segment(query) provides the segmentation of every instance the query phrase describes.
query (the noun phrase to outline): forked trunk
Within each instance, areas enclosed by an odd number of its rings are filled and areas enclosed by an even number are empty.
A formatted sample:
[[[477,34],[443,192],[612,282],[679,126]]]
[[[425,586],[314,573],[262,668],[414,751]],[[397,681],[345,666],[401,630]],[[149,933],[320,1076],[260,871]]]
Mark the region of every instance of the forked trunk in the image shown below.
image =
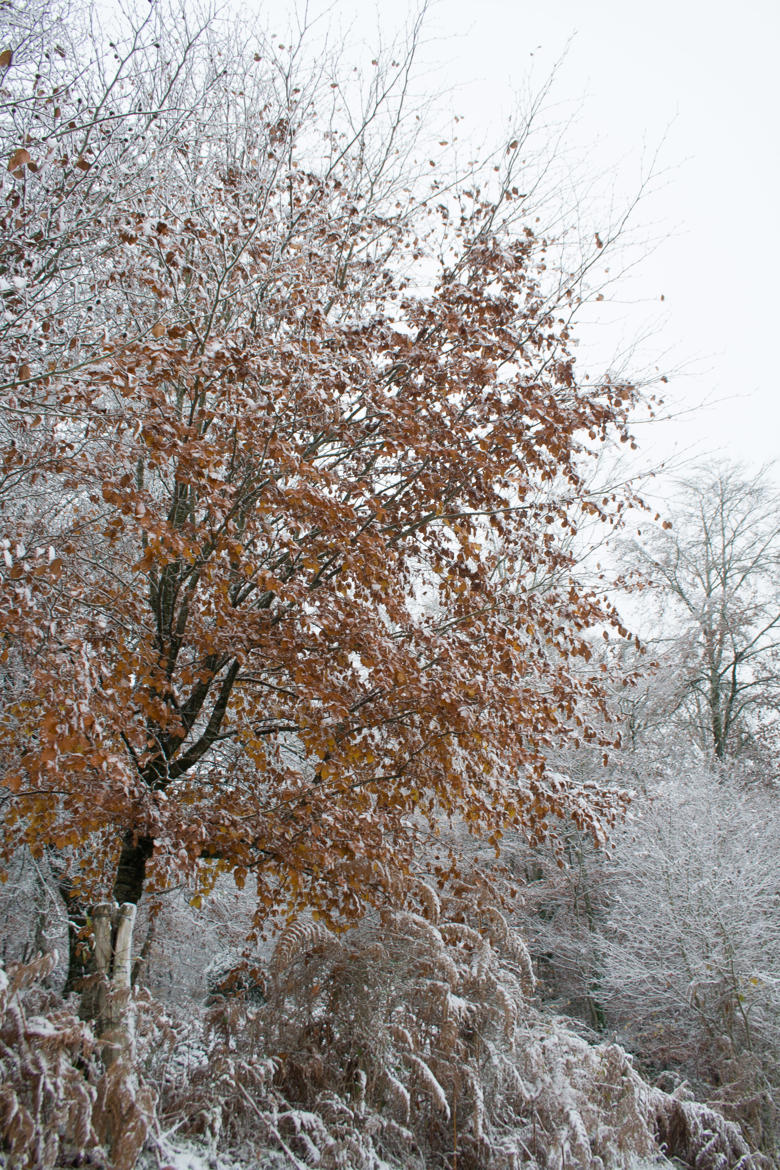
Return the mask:
[[[133,1038],[131,991],[133,956],[133,932],[138,902],[143,892],[146,874],[146,865],[153,852],[153,839],[129,831],[124,834],[113,891],[114,901],[98,904],[92,910],[94,943],[90,966],[91,977],[83,983],[81,1014],[94,1021],[97,1035],[102,1045],[104,1063],[108,1066],[120,1057],[132,1056]]]
[[[69,875],[64,875],[59,882],[59,888],[68,912],[68,969],[64,992],[83,992],[80,1013],[84,1019],[95,1019],[94,1004],[86,980],[96,972],[92,947],[86,937],[86,929],[90,915],[86,905],[74,890]],[[153,839],[147,836],[138,836],[128,830],[124,835],[112,894],[115,902],[121,906],[128,904],[137,904],[143,892],[146,874],[146,865],[153,852]]]
[[[107,1068],[120,1058],[133,1061],[134,1034],[131,999],[131,977],[133,932],[137,905],[128,902],[118,907],[115,903],[102,903],[93,908],[94,949],[93,954],[93,977],[84,988],[83,1005],[95,1022],[96,1033],[101,1044],[103,1061]]]

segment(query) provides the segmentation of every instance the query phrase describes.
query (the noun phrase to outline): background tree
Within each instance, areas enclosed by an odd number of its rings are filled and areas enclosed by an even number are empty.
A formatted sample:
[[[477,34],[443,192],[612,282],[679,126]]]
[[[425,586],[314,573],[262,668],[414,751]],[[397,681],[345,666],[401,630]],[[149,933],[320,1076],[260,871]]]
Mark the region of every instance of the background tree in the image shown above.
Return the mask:
[[[666,669],[666,710],[682,712],[702,746],[711,748],[719,759],[736,752],[754,735],[759,717],[765,726],[765,716],[775,710],[780,693],[778,662],[780,599],[777,584],[780,561],[780,526],[778,522],[779,498],[765,471],[753,476],[724,464],[705,467],[680,484],[676,507],[671,513],[672,526],[658,531],[647,543],[634,546],[635,563],[659,599],[669,629],[657,643],[662,657],[673,658],[671,690]]]

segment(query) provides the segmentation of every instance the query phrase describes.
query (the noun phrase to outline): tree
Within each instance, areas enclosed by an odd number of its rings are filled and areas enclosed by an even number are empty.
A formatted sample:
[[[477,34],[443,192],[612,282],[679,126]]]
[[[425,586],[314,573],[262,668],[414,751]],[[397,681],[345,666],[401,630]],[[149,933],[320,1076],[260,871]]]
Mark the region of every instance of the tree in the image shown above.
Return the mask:
[[[780,527],[778,523],[778,495],[763,472],[751,477],[727,465],[714,465],[681,482],[679,500],[669,525],[643,546],[635,546],[635,556],[641,572],[668,608],[670,630],[661,641],[661,650],[675,659],[678,680],[670,707],[683,711],[694,728],[701,746],[710,746],[718,758],[735,753],[756,730],[756,718],[776,708],[780,690],[777,653],[780,642],[780,600],[776,578],[780,563]]]
[[[3,402],[6,497],[0,608],[3,626],[3,851],[50,849],[74,914],[97,897],[135,904],[146,888],[193,880],[198,901],[222,871],[257,882],[258,922],[273,909],[310,907],[328,922],[357,915],[410,873],[422,827],[456,816],[497,844],[507,825],[542,837],[564,813],[598,836],[618,803],[614,793],[548,773],[544,756],[553,741],[605,739],[587,712],[602,703],[602,673],[590,667],[589,631],[620,622],[596,595],[578,584],[566,539],[585,515],[619,521],[621,498],[589,498],[582,465],[611,434],[626,440],[631,386],[576,379],[568,323],[581,294],[581,270],[550,290],[543,269],[548,242],[525,223],[515,180],[517,141],[510,142],[493,185],[403,187],[410,163],[395,147],[413,53],[377,68],[357,117],[328,71],[296,75],[296,47],[284,63],[269,43],[242,59],[210,29],[171,45],[163,28],[143,25],[117,53],[120,84],[97,71],[96,98],[34,81],[27,92],[30,131],[10,142],[2,192],[15,272],[31,269],[40,249],[54,274],[50,308],[10,278],[15,333],[5,335]],[[36,130],[45,113],[81,140],[75,163],[50,146],[61,132]],[[63,224],[64,256],[31,229],[44,213]],[[114,163],[140,160],[126,182],[115,182]],[[543,592],[525,586],[536,574],[556,582]]]

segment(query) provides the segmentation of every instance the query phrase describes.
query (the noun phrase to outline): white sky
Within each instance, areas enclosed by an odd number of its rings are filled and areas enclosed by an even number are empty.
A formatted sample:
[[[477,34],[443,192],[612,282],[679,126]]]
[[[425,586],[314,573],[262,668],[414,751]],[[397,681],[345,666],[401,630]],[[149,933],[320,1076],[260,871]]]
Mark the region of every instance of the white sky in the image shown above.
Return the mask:
[[[498,132],[518,90],[540,84],[565,51],[552,95],[561,119],[577,114],[566,140],[596,178],[613,171],[620,192],[635,191],[642,169],[660,146],[660,176],[640,207],[635,222],[650,251],[618,291],[620,301],[590,326],[590,342],[608,358],[617,340],[652,331],[636,355],[640,372],[656,363],[671,376],[665,391],[674,420],[639,431],[649,463],[661,457],[698,458],[715,451],[754,466],[780,457],[780,383],[776,361],[780,270],[780,168],[779,101],[780,0],[742,0],[739,6],[719,0],[656,0],[650,5],[618,0],[436,0],[429,10],[424,58],[430,63],[430,88],[452,88],[451,107],[466,116],[476,134]],[[327,19],[361,41],[373,42],[377,23],[390,32],[403,24],[407,10],[336,0]],[[258,5],[263,18],[279,30],[292,6],[280,0]],[[325,11],[328,5],[311,0],[310,11]]]
[[[717,0],[657,0],[652,4],[599,0],[554,0],[550,3],[481,0],[476,6],[456,0],[441,0],[434,12],[433,28],[468,34],[464,42],[449,42],[459,71],[474,78],[480,106],[489,111],[501,99],[501,90],[517,89],[530,68],[540,78],[569,44],[556,87],[560,99],[583,99],[571,138],[589,149],[595,167],[619,166],[628,191],[643,159],[661,144],[662,183],[638,210],[638,220],[648,225],[647,238],[668,237],[641,263],[625,294],[641,301],[635,321],[658,325],[644,352],[655,350],[662,367],[686,371],[671,378],[666,392],[671,410],[689,408],[709,399],[713,405],[676,420],[651,437],[654,452],[719,451],[743,462],[760,463],[780,457],[780,382],[777,359],[780,259],[780,70],[780,3],[776,0],[745,0],[738,5]]]

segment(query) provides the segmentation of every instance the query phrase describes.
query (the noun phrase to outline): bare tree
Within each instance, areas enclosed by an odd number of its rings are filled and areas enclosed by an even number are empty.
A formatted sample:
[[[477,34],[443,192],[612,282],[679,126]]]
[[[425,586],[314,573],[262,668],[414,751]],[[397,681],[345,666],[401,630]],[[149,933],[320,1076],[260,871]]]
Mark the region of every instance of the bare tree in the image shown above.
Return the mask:
[[[660,600],[664,632],[655,645],[662,659],[673,657],[677,676],[666,698],[667,711],[683,715],[702,747],[710,747],[719,759],[738,752],[755,734],[760,721],[775,709],[780,695],[780,592],[776,578],[780,559],[780,499],[764,470],[752,476],[725,463],[705,467],[679,485],[680,493],[671,524],[642,545],[634,544],[633,562]]]

